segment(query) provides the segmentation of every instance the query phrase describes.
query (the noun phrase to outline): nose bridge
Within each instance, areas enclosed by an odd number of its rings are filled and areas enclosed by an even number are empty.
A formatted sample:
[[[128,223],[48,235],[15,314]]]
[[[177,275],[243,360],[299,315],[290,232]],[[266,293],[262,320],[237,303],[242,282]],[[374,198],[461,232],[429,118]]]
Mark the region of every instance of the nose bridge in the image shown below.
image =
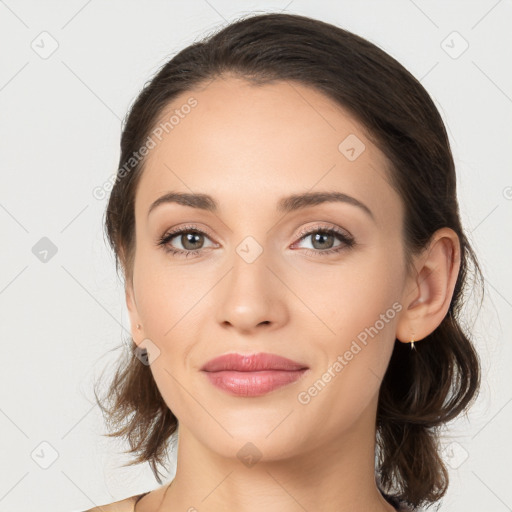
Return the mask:
[[[246,330],[253,328],[262,323],[275,323],[282,312],[282,293],[277,287],[281,286],[270,269],[270,251],[264,247],[264,241],[260,242],[254,236],[248,235],[235,247],[230,262],[231,269],[220,290],[221,294],[218,311],[220,323],[227,322],[236,327]]]
[[[252,295],[256,294],[261,297],[271,292],[271,283],[269,283],[272,274],[267,267],[269,263],[269,251],[259,242],[252,236],[246,236],[235,248],[231,261],[232,265],[232,269],[231,274],[228,280],[230,283],[230,295],[235,295],[240,291],[241,298],[246,294]]]

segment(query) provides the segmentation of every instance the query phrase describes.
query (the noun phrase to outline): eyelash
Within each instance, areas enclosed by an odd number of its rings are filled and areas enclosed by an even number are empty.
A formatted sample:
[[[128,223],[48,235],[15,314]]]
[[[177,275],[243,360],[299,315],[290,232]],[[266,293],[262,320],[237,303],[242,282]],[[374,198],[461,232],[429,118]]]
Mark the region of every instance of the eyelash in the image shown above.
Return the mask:
[[[317,227],[303,231],[299,234],[299,242],[308,236],[318,233],[330,235],[334,235],[343,243],[337,247],[325,250],[317,250],[305,249],[307,255],[318,256],[322,256],[335,253],[338,253],[347,248],[352,248],[355,244],[355,239],[338,229],[331,227],[316,226]],[[194,225],[189,225],[166,233],[158,239],[157,246],[161,246],[166,252],[178,257],[181,256],[187,257],[196,255],[204,249],[185,251],[176,249],[169,245],[170,241],[177,236],[186,233],[192,233],[204,235],[208,237],[207,233],[199,229]]]

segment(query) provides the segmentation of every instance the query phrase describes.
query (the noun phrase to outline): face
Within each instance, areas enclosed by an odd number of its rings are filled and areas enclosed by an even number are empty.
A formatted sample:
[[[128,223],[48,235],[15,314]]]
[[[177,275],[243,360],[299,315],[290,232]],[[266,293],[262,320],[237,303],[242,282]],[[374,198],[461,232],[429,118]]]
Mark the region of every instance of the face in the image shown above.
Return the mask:
[[[184,430],[206,448],[232,458],[250,440],[267,459],[277,459],[321,446],[336,446],[337,440],[363,426],[373,428],[379,387],[391,355],[406,281],[402,234],[403,211],[400,198],[388,182],[385,157],[369,140],[361,126],[345,111],[317,91],[301,85],[282,82],[256,87],[238,78],[218,78],[208,85],[177,97],[162,118],[166,120],[192,96],[198,103],[187,112],[150,152],[136,193],[136,247],[132,282],[127,287],[127,302],[133,325],[142,324],[142,331],[134,331],[134,339],[149,349],[152,374],[164,399]],[[217,376],[229,389],[218,388],[201,368],[211,359],[230,353],[248,354],[271,353],[299,363],[305,370],[294,372],[288,384],[271,387],[287,373],[282,371],[254,378],[249,397],[243,380],[238,395],[231,375]],[[192,203],[162,202],[148,213],[153,202],[167,193],[207,194],[217,209],[194,207]],[[307,194],[328,193],[330,201],[285,200],[285,197]]]

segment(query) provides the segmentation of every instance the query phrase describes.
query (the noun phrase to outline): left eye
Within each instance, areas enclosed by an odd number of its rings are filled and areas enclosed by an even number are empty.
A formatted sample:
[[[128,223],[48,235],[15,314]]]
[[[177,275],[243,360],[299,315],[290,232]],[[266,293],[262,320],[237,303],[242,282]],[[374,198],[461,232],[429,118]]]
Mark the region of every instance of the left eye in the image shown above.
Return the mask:
[[[306,248],[306,254],[310,254],[315,256],[319,255],[320,256],[339,252],[347,248],[352,247],[355,243],[354,239],[350,236],[333,228],[319,228],[319,227],[309,231],[301,233],[300,242],[308,238],[312,239],[313,250]],[[333,247],[334,239],[338,239],[341,243]]]

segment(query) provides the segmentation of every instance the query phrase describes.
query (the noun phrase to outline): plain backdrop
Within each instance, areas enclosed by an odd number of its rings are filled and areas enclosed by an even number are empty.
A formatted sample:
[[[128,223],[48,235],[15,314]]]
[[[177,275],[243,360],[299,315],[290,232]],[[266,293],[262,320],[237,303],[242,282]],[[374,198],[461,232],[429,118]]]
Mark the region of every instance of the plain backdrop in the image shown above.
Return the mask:
[[[65,2],[0,0],[0,224],[2,248],[0,254],[0,330],[3,350],[0,362],[0,511],[72,512],[117,500],[158,487],[147,464],[123,468],[126,446],[104,437],[103,419],[92,394],[92,384],[105,367],[115,362],[129,330],[122,285],[104,235],[102,223],[107,200],[94,197],[93,188],[104,185],[117,170],[121,121],[144,83],[174,54],[197,39],[248,12],[290,12],[325,20],[365,37],[395,57],[420,80],[435,101],[447,125],[458,174],[458,193],[463,223],[479,257],[486,279],[487,295],[478,318],[473,307],[466,310],[467,321],[473,325],[484,372],[481,393],[468,418],[451,423],[443,440],[443,452],[450,469],[451,487],[439,510],[449,512],[503,512],[512,509],[511,431],[512,421],[512,322],[511,249],[512,177],[511,168],[512,74],[510,65],[512,49],[512,1],[314,1],[288,0],[236,2],[232,0],[150,1],[73,0]],[[173,477],[175,460],[171,457],[169,478]]]

